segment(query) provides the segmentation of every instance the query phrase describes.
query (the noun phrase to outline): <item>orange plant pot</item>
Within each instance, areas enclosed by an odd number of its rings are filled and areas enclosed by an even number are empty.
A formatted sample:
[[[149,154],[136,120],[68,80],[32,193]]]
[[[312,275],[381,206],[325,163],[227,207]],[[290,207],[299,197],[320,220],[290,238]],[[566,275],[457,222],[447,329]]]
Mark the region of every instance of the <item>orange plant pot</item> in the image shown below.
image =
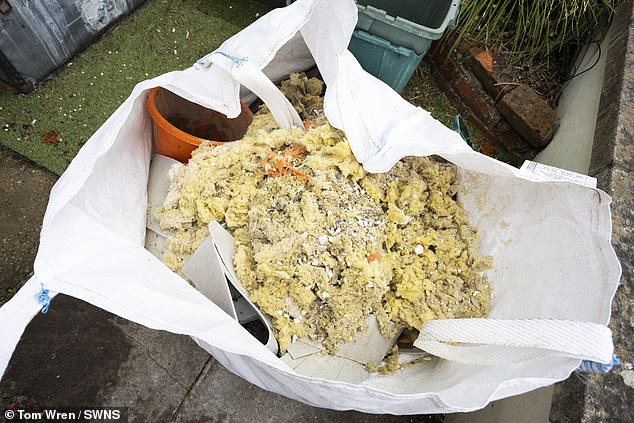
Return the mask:
[[[221,113],[201,106],[185,99],[164,88],[157,87],[151,90],[147,98],[147,108],[153,123],[153,144],[155,153],[167,156],[185,163],[191,158],[192,151],[198,147],[203,141],[209,140],[214,146],[241,139],[246,132],[253,119],[253,115],[247,106],[241,102],[241,115],[231,120]]]

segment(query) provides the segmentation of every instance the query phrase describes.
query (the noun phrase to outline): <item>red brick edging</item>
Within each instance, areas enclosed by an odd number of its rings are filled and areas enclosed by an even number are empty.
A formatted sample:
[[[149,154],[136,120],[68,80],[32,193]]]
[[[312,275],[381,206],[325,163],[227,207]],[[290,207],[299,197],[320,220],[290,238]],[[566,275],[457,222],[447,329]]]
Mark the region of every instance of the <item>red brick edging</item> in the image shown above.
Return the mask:
[[[448,54],[451,42],[436,43],[430,52],[429,58],[435,79],[459,112],[470,124],[478,128],[489,140],[495,150],[502,150],[527,159],[532,158],[549,143],[558,125],[557,112],[534,90],[527,85],[513,82],[511,77],[502,72],[490,50],[484,50],[476,47],[468,49],[463,43],[457,50],[465,60],[458,60],[455,54]],[[489,153],[493,148],[485,145],[482,152]]]

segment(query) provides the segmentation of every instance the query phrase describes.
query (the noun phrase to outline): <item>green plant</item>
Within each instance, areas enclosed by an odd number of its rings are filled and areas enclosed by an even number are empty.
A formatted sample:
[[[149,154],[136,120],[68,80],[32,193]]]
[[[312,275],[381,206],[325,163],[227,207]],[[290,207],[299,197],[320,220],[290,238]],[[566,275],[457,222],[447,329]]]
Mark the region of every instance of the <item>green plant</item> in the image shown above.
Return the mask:
[[[531,63],[537,60],[549,60],[552,55],[573,50],[580,44],[588,41],[598,34],[604,34],[616,4],[618,0],[464,0],[460,25],[458,29],[458,41],[465,38],[468,42],[488,46],[494,41],[497,45],[501,42],[514,53],[514,59]]]

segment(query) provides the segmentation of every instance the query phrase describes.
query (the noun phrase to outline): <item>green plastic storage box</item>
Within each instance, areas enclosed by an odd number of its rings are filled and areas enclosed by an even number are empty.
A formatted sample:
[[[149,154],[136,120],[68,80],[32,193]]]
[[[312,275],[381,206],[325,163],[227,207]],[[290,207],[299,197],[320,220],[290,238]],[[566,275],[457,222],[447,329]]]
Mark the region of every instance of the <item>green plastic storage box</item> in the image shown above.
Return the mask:
[[[461,5],[460,0],[357,0],[358,14],[357,28],[384,39],[396,45],[408,48],[419,54],[423,54],[427,52],[433,40],[440,39],[447,28],[455,28]]]
[[[455,28],[461,5],[460,0],[356,0],[358,11],[358,22],[350,43],[349,48],[364,69],[388,84],[397,92],[402,91],[431,45],[432,41],[441,38],[446,28]],[[287,4],[291,4],[294,0],[287,0]]]
[[[357,29],[353,33],[351,41],[348,48],[366,71],[380,79],[389,85],[396,91],[400,93],[407,84],[413,73],[425,54],[417,54],[411,49],[395,45],[387,41],[382,38]]]

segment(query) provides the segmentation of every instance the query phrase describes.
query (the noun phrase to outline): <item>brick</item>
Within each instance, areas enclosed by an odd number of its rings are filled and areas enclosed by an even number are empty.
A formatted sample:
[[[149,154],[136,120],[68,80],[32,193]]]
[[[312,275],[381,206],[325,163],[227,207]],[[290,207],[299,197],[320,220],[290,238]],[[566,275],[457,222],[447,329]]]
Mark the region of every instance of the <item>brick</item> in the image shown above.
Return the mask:
[[[496,156],[496,152],[495,147],[493,143],[489,141],[487,141],[482,143],[478,149],[479,152],[490,157],[494,157]]]
[[[468,123],[477,128],[486,138],[491,140],[496,139],[496,135],[493,131],[493,128],[488,126],[471,113],[469,109],[466,119]]]
[[[496,101],[518,86],[512,82],[512,78],[508,75],[502,72],[491,50],[486,50],[476,47],[474,47],[469,50],[469,58],[466,62],[474,76],[479,80],[484,88]]]
[[[456,52],[457,51],[460,53],[466,54],[468,52],[469,48],[468,44],[463,40],[461,40],[458,44],[456,48]]]
[[[486,133],[497,124],[501,118],[494,101],[484,89],[478,80],[465,65],[456,60],[453,55],[448,56],[451,43],[436,43],[431,55],[431,63],[435,78],[441,87],[447,92],[447,88],[456,95],[451,96],[455,107],[465,116],[473,116]],[[467,49],[466,45],[462,45],[461,49]]]
[[[450,38],[447,37],[433,42],[427,55],[434,69],[439,72],[448,80],[452,80],[461,72],[462,66],[457,57],[466,53],[468,49],[466,42],[462,41],[453,49],[455,42],[455,37]]]
[[[447,97],[452,106],[465,118],[472,115],[472,113],[455,91],[453,85],[453,81],[447,80],[435,67],[433,69],[432,75],[436,83],[441,90]]]
[[[438,62],[439,57],[432,57],[431,62],[433,72],[432,73],[435,81],[448,98],[452,105],[462,117],[472,125],[478,128],[483,134],[489,138],[494,138],[491,130],[502,116],[495,110],[495,106],[490,98],[483,89],[472,88],[471,83],[465,75],[468,72],[455,59],[450,59],[445,62]],[[453,76],[452,80],[447,76]],[[476,114],[475,109],[480,110]]]
[[[505,150],[523,155],[529,153],[533,153],[533,156],[537,151],[537,149],[529,144],[506,122],[501,122],[494,130],[496,140]]]
[[[439,73],[445,80],[450,81],[456,77],[459,73],[458,64],[454,58],[450,56],[448,56],[447,49],[438,48],[430,57],[431,64],[434,71]]]
[[[513,128],[527,141],[533,146],[537,148],[544,148],[550,141],[552,136],[558,125],[557,112],[531,88],[525,85],[521,85],[502,97],[499,103],[499,110]]]
[[[500,121],[501,116],[495,105],[494,101],[483,88],[477,79],[467,73],[456,76],[453,82],[453,87],[458,95],[478,119],[482,121],[487,127],[492,128]]]
[[[494,60],[493,55],[491,50],[487,49],[482,49],[478,47],[474,47],[468,50],[470,55],[473,59],[472,63],[482,68],[482,70],[489,74],[493,73],[494,67]]]

